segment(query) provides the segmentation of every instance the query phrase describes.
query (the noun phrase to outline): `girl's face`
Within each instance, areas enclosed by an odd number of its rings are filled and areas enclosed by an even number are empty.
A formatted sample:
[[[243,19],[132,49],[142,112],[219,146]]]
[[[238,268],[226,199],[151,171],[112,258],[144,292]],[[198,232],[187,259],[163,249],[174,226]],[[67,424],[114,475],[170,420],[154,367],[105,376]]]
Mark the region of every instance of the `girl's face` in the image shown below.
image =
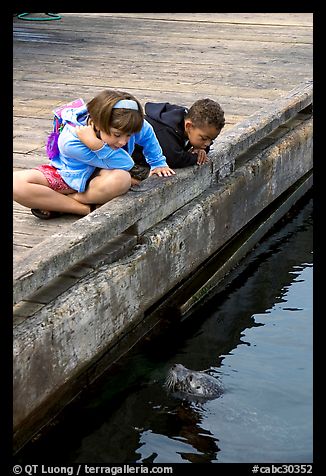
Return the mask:
[[[114,128],[110,128],[110,135],[103,131],[100,131],[100,139],[107,143],[111,148],[116,150],[123,147],[129,140],[131,136],[131,134],[126,134],[126,133]]]
[[[210,146],[219,134],[221,130],[217,130],[216,127],[208,125],[201,128],[194,126],[190,120],[185,120],[185,128],[186,134],[192,146],[197,149],[206,149],[206,147]]]

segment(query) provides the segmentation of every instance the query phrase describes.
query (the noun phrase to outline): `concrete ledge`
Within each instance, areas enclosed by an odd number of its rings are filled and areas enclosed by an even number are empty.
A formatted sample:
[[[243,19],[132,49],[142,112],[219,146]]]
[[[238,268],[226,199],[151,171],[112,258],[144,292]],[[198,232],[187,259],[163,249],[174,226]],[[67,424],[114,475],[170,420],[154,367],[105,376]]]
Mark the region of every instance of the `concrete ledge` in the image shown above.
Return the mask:
[[[51,410],[51,406],[60,405],[54,396],[102,355],[120,338],[141,322],[147,309],[166,294],[259,213],[312,168],[312,119],[301,122],[295,129],[290,130],[258,156],[250,158],[232,174],[210,187],[174,213],[143,234],[138,245],[126,256],[111,264],[104,263],[101,267],[80,278],[76,284],[31,316],[14,327],[14,431],[20,433],[24,427],[27,435],[35,423],[30,416],[46,406]]]
[[[52,301],[65,291],[69,289],[75,284],[84,276],[96,270],[105,264],[111,264],[127,254],[136,246],[138,239],[135,235],[122,233],[102,247],[96,252],[68,269],[56,278],[49,284],[42,287],[31,296],[31,300],[26,299],[21,301],[14,306],[13,323],[14,327],[25,319],[33,315],[45,305]]]
[[[219,178],[225,176],[221,172],[225,169],[228,176],[228,170],[232,171],[231,163],[234,163],[235,158],[249,148],[266,137],[283,124],[295,117],[298,112],[302,111],[311,105],[313,101],[313,81],[308,81],[293,89],[287,94],[279,99],[270,102],[269,106],[252,115],[248,118],[235,126],[220,137],[213,148],[213,157],[219,160],[214,160],[214,170],[220,170]]]
[[[151,178],[146,180],[147,184],[156,180],[155,186],[140,193],[129,191],[126,195],[116,198],[91,214],[76,221],[62,233],[58,233],[35,247],[17,263],[14,271],[13,294],[14,303],[17,303],[50,282],[69,267],[77,263],[86,256],[92,254],[106,242],[133,226],[133,232],[141,233],[192,200],[217,181],[233,172],[236,157],[297,114],[300,111],[312,104],[312,80],[299,86],[282,98],[272,102],[264,111],[260,111],[222,135],[210,154],[211,163],[203,166],[184,169],[178,169],[176,176],[167,179]]]

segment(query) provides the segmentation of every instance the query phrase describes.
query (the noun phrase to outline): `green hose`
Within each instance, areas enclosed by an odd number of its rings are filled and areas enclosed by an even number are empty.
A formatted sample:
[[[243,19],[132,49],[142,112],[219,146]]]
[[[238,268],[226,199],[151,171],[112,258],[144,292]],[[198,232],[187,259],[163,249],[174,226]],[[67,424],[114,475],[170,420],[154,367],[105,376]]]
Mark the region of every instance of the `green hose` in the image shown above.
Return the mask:
[[[28,17],[29,13],[20,13],[22,14],[18,14],[18,18],[23,19],[21,20],[40,21],[59,20],[61,19],[61,16],[56,14],[57,13],[46,13],[44,14],[49,16],[47,17]]]

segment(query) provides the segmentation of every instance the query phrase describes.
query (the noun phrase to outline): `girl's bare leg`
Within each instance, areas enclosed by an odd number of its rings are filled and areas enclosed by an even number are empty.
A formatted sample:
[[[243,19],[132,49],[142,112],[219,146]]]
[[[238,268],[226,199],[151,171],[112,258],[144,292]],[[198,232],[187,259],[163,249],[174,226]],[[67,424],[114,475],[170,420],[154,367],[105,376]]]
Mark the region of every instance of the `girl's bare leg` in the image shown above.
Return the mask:
[[[127,192],[131,185],[131,178],[129,172],[117,169],[111,170],[101,169],[95,177],[91,179],[85,192],[76,192],[70,196],[80,203],[89,203],[102,205],[110,200]]]
[[[90,211],[90,206],[74,199],[72,194],[73,190],[71,189],[63,193],[58,192],[50,188],[47,180],[41,171],[33,169],[29,170],[17,171],[13,173],[13,199],[20,204],[29,208],[37,208],[43,210],[56,211],[75,214],[83,216],[88,214]]]

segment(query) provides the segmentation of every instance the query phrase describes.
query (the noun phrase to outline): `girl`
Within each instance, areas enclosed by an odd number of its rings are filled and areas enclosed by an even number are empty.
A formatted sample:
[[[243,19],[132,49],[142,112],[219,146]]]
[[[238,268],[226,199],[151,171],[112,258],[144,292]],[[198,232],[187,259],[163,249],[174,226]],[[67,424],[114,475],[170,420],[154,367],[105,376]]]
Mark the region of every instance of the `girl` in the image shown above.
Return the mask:
[[[129,171],[134,165],[131,155],[136,144],[141,145],[147,162],[150,166],[150,175],[167,176],[175,174],[168,166],[152,127],[144,118],[143,110],[138,100],[132,95],[122,91],[104,90],[88,103],[78,108],[65,109],[62,114],[64,126],[58,141],[59,154],[51,160],[51,165],[41,165],[33,169],[14,172],[13,187],[13,198],[20,204],[31,208],[32,213],[39,218],[44,219],[54,218],[64,213],[71,213],[83,216],[94,210],[96,204],[101,205],[114,198],[127,192],[131,184],[131,177]]]

